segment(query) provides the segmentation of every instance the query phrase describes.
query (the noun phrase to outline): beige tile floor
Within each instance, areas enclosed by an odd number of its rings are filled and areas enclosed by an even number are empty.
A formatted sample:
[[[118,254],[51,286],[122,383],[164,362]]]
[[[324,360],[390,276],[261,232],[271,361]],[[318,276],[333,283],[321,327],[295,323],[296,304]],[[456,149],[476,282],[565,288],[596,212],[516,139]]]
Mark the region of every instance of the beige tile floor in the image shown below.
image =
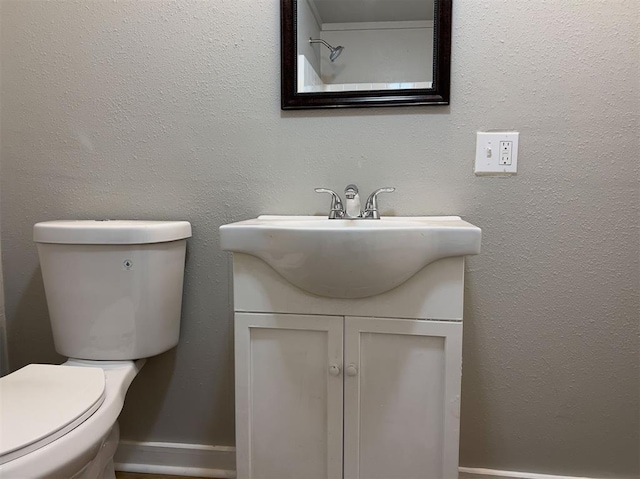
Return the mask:
[[[186,479],[181,476],[173,476],[150,474],[129,473],[123,472],[116,472],[116,478],[119,479]],[[206,479],[204,478],[194,478],[192,477],[188,479]]]

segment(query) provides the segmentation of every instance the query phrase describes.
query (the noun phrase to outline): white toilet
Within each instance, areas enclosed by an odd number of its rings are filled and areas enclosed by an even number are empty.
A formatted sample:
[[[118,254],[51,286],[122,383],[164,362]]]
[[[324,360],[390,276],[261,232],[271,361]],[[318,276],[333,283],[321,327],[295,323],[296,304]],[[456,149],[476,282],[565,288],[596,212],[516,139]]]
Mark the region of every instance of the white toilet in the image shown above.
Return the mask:
[[[37,244],[56,351],[70,359],[62,365],[29,365],[0,379],[0,477],[10,479],[34,478],[77,479],[114,479],[113,457],[119,438],[117,419],[130,384],[148,357],[167,351],[178,344],[186,245],[192,226],[186,221],[111,221],[53,221],[34,225],[34,240]]]

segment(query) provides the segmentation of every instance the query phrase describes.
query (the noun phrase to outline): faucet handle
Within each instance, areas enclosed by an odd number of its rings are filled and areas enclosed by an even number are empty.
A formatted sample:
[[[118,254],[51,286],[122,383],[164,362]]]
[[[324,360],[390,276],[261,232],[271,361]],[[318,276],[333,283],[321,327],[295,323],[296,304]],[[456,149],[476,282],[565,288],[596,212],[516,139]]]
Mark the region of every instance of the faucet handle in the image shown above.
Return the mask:
[[[378,210],[377,197],[380,193],[390,193],[395,191],[395,187],[384,187],[376,190],[369,196],[365,204],[365,209],[363,213],[364,217],[375,219],[379,219],[380,217]]]
[[[343,218],[344,214],[344,209],[342,201],[339,195],[334,191],[330,189],[324,188],[315,188],[315,193],[326,193],[331,195],[331,203],[329,215],[329,219]]]

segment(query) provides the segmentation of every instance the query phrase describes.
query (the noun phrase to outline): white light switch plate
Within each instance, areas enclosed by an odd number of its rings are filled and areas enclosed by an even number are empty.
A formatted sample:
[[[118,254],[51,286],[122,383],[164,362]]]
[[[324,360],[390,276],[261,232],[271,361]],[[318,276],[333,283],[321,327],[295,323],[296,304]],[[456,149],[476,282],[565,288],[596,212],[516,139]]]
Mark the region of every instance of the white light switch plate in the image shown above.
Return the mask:
[[[517,164],[519,132],[507,131],[509,132],[477,132],[475,171],[476,175],[493,176],[515,175],[517,172]]]

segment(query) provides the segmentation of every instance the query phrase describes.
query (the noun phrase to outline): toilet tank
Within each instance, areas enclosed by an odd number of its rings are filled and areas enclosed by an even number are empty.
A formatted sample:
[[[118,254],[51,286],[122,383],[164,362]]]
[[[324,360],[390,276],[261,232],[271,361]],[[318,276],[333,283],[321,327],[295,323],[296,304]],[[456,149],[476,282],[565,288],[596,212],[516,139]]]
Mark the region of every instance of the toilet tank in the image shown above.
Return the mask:
[[[143,358],[159,354],[176,346],[179,337],[186,245],[186,238],[191,237],[191,224],[185,221],[126,221],[116,220],[88,221],[49,221],[34,225],[34,240],[37,244],[56,352],[71,358],[98,360],[126,360]]]

